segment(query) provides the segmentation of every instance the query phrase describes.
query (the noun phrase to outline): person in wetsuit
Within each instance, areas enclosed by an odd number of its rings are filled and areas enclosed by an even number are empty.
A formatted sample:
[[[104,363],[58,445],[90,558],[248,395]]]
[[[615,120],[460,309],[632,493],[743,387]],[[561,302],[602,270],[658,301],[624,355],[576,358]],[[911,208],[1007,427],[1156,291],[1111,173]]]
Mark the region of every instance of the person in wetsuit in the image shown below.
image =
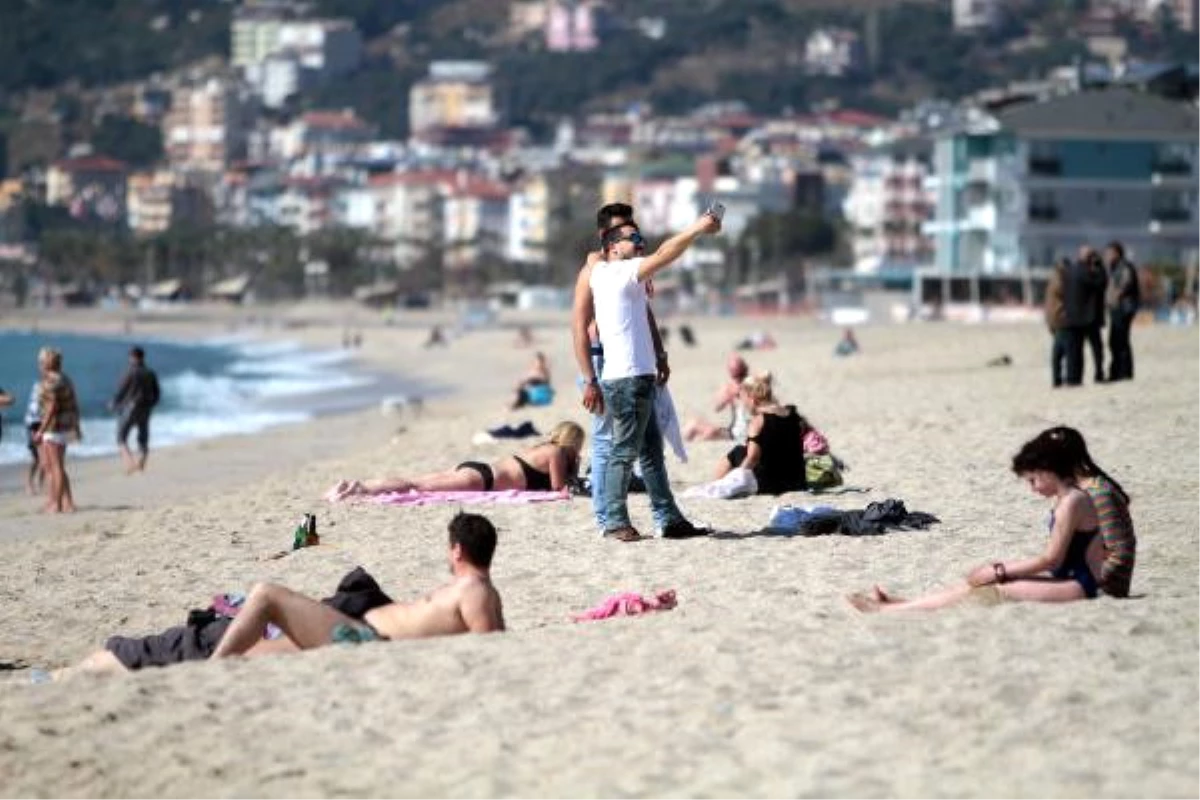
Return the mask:
[[[582,428],[574,422],[560,422],[551,432],[547,440],[524,451],[492,463],[465,461],[450,470],[408,478],[388,478],[362,481],[342,480],[331,491],[334,500],[356,495],[371,495],[395,492],[420,491],[434,492],[523,490],[528,491],[562,491],[569,479],[577,475],[585,435]]]
[[[850,595],[850,602],[861,611],[931,610],[956,604],[982,588],[997,599],[1048,602],[1060,602],[1096,598],[1101,591],[1116,597],[1128,596],[1136,542],[1128,509],[1129,499],[1119,485],[1093,463],[1080,432],[1062,426],[1048,429],[1024,445],[1012,460],[1013,472],[1028,482],[1034,492],[1053,500],[1049,540],[1043,553],[1031,558],[995,562],[977,567],[968,574],[966,582],[916,599],[902,600],[877,585],[871,592]]]

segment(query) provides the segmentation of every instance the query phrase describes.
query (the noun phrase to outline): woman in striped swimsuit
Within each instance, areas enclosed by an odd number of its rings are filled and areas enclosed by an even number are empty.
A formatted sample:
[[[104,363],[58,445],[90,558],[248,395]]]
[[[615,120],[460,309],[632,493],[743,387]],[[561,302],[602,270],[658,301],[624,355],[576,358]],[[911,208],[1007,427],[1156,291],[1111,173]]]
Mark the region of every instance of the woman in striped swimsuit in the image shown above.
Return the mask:
[[[985,586],[998,599],[1057,602],[1096,598],[1100,591],[1115,597],[1128,596],[1137,542],[1128,510],[1129,498],[1120,485],[1095,464],[1079,431],[1062,426],[1048,429],[1023,446],[1013,460],[1012,468],[1037,493],[1056,501],[1050,517],[1050,538],[1044,553],[1032,558],[981,565],[970,572],[965,583],[914,600],[902,600],[877,585],[871,592],[852,595],[849,601],[861,611],[930,610],[956,604]]]

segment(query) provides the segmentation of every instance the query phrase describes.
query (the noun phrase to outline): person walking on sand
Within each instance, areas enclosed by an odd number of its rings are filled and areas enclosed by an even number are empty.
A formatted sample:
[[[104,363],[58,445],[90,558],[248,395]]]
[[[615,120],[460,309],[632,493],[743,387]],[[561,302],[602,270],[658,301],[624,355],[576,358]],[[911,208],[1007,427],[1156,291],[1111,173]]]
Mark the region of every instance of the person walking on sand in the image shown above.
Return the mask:
[[[161,393],[156,373],[146,366],[144,350],[136,346],[130,349],[128,367],[109,406],[118,412],[117,438],[123,462],[128,473],[144,470],[148,457],[148,451],[151,413],[160,400]],[[127,444],[129,434],[135,427],[137,431],[138,458],[134,458]]]
[[[469,633],[501,632],[505,630],[501,598],[490,578],[490,568],[497,542],[497,531],[488,519],[479,515],[460,513],[449,523],[448,562],[453,579],[415,603],[391,603],[368,610],[360,619],[353,618],[319,601],[276,584],[257,584],[213,652],[212,659],[245,654],[260,642],[268,623],[278,626],[297,649],[306,650],[337,643],[356,644],[374,641],[419,638]]]
[[[635,224],[626,224],[606,231],[603,240],[603,260],[586,267],[586,288],[575,296],[574,322],[575,351],[579,368],[586,380],[582,404],[591,414],[610,414],[612,423],[612,448],[606,470],[604,492],[605,535],[627,543],[645,538],[631,525],[627,505],[627,493],[634,460],[638,460],[655,515],[669,520],[662,532],[663,538],[684,538],[704,534],[683,517],[675,502],[666,473],[662,435],[654,411],[657,371],[647,310],[646,281],[679,258],[699,236],[720,231],[720,219],[706,212],[689,229],[668,239],[652,255],[644,256],[644,240]],[[605,358],[603,380],[596,374],[585,344],[586,328],[578,324],[592,306]]]
[[[40,458],[48,478],[48,500],[43,510],[52,513],[71,512],[75,510],[69,477],[66,472],[65,460],[68,443],[81,439],[80,418],[76,392],[70,379],[62,370],[62,353],[56,349],[44,346],[37,355],[41,377],[38,387],[38,401],[40,426],[33,436],[38,445]]]

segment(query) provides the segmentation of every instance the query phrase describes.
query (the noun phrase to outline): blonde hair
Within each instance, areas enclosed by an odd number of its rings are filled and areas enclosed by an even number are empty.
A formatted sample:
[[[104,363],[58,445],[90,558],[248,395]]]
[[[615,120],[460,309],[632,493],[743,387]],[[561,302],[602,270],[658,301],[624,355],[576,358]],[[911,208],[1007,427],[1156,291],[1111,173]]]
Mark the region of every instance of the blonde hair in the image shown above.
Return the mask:
[[[745,378],[741,383],[742,388],[756,406],[777,402],[773,393],[773,377],[771,372],[767,371]]]
[[[38,357],[39,364],[44,362],[46,368],[53,371],[57,371],[61,369],[62,359],[61,351],[53,347],[45,346],[39,350]]]
[[[564,421],[556,425],[551,431],[547,442],[577,452],[581,451],[586,437],[584,431],[580,425],[570,421]]]

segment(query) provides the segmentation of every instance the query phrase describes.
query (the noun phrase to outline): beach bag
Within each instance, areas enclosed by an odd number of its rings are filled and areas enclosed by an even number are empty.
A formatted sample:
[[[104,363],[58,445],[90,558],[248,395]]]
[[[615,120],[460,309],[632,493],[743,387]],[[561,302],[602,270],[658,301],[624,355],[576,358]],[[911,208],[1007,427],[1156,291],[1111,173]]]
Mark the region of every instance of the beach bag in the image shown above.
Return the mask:
[[[805,465],[806,479],[808,490],[830,488],[842,485],[843,478],[836,459],[828,453],[817,455],[805,456]]]

